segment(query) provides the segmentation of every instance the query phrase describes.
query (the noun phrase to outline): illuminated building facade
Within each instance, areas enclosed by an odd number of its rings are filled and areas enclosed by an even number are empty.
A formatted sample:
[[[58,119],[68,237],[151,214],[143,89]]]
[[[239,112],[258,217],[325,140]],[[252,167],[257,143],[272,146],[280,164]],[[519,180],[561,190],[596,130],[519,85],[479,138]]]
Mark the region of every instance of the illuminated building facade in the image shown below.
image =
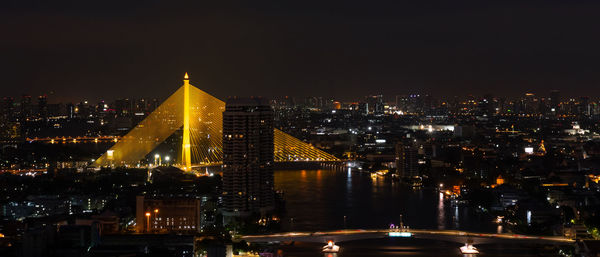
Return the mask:
[[[202,208],[202,204],[201,199],[195,198],[148,198],[144,196],[136,196],[136,231],[139,233],[153,233],[176,232],[200,232],[202,226],[201,222]]]
[[[235,98],[227,101],[226,109],[223,115],[223,204],[225,216],[241,217],[248,216],[253,213],[259,213],[264,214],[274,208],[274,184],[273,173],[274,151],[273,111],[266,100],[259,98]]]

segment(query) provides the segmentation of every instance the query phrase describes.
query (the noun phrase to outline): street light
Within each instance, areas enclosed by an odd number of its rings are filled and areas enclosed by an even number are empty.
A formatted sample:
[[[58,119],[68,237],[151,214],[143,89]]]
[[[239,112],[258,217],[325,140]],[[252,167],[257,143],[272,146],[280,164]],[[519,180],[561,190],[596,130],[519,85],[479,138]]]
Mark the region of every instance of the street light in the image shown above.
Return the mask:
[[[147,232],[150,232],[150,218],[151,214],[150,212],[146,212],[145,215],[147,219]]]
[[[157,164],[157,162],[160,156],[158,155],[160,154],[156,154],[154,155],[155,163],[155,167]]]

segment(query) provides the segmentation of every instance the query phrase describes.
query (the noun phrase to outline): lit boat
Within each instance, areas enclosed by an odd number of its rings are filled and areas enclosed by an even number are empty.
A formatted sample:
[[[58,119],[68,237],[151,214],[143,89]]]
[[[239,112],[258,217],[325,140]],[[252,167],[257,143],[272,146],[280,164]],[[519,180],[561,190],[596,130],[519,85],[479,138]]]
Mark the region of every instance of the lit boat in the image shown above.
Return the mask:
[[[340,247],[334,244],[332,240],[328,241],[327,245],[323,246],[322,251],[322,252],[329,253],[337,253],[339,251]]]
[[[468,243],[467,242],[464,246],[460,247],[460,250],[462,254],[477,254],[480,252],[474,246]]]
[[[412,233],[408,232],[391,231],[388,234],[389,237],[412,237]]]

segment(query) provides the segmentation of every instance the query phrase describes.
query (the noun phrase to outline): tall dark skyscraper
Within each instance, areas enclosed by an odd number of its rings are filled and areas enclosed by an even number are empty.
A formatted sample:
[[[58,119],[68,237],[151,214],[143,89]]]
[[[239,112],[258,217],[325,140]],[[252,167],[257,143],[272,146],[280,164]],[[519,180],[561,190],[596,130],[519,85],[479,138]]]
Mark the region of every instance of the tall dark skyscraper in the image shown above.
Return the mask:
[[[132,111],[131,108],[131,103],[130,99],[117,99],[115,102],[116,114],[119,116],[126,116],[130,115]]]
[[[246,217],[254,213],[259,213],[263,215],[274,208],[274,185],[273,172],[274,148],[273,111],[266,100],[259,98],[232,98],[227,101],[225,111],[223,115],[223,187],[224,215],[230,217]]]
[[[368,112],[371,113],[378,114],[382,114],[384,111],[384,107],[383,96],[381,95],[373,95],[365,97],[365,101],[368,105]]]
[[[578,115],[589,116],[591,113],[590,105],[590,101],[589,97],[585,96],[579,98],[577,109],[577,113]]]
[[[46,95],[42,95],[38,97],[37,113],[38,117],[45,118],[47,118],[48,110],[47,96]]]
[[[398,175],[402,178],[413,178],[419,176],[418,167],[418,150],[412,144],[408,144],[403,142],[398,142],[396,145],[396,159],[397,171]]]
[[[551,108],[554,108],[556,112],[558,110],[560,103],[560,91],[556,90],[552,90],[550,93],[550,102]]]
[[[26,119],[28,117],[32,114],[32,101],[31,96],[27,95],[22,95],[21,102],[21,112],[20,110],[21,117],[22,119]]]
[[[14,98],[10,97],[4,97],[2,101],[1,112],[0,117],[4,119],[5,120],[12,120],[12,119],[14,116]]]

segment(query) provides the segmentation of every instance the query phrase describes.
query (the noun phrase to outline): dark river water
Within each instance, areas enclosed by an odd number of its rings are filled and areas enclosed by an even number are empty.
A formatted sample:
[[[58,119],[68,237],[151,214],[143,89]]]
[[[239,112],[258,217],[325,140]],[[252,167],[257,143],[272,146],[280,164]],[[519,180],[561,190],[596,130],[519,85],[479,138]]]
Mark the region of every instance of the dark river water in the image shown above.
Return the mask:
[[[396,182],[391,179],[382,177],[372,178],[369,174],[339,170],[283,170],[275,172],[275,181],[276,189],[284,192],[287,212],[282,223],[285,230],[306,231],[314,231],[347,228],[387,228],[391,224],[398,224],[402,214],[404,223],[412,228],[433,229],[454,229],[483,232],[497,232],[500,228],[492,222],[492,217],[474,212],[469,207],[453,207],[448,201],[444,201],[440,193],[432,189],[413,190]]]

